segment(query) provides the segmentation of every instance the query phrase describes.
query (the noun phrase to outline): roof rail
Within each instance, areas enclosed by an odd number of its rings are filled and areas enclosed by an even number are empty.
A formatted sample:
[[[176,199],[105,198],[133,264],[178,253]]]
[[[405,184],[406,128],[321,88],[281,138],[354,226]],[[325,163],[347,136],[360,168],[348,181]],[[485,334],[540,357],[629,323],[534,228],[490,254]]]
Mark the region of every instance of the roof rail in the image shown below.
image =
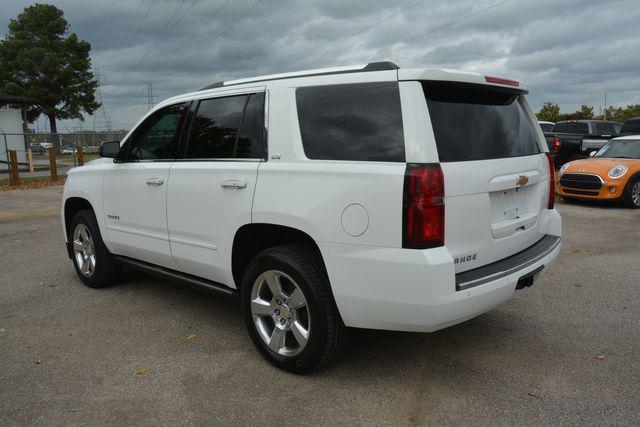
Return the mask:
[[[394,70],[399,69],[399,66],[392,62],[387,61],[383,62],[373,62],[368,64],[363,67],[355,68],[325,69],[311,70],[294,73],[289,73],[270,75],[238,80],[233,80],[228,82],[222,81],[203,87],[199,90],[205,90],[222,87],[230,86],[247,83],[252,83],[279,80],[303,77],[310,77],[317,76],[363,72]]]

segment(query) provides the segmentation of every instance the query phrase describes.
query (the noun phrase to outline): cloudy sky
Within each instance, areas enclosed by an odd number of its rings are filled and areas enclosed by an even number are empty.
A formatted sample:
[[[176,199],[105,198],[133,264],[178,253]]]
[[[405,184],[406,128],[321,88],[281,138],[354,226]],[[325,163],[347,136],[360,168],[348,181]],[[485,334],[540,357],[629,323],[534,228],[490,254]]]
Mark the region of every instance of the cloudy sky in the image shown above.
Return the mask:
[[[637,0],[449,0],[312,0],[58,0],[50,2],[63,10],[73,32],[92,44],[92,65],[100,70],[104,106],[114,128],[129,128],[147,109],[147,82],[152,82],[156,101],[218,81],[279,72],[390,60],[402,67],[441,67],[471,70],[519,79],[530,84],[529,100],[536,111],[546,99],[559,103],[563,111],[574,111],[581,104],[590,104],[599,112],[606,91],[608,104],[622,105],[640,102],[640,8]],[[0,10],[0,34],[6,33],[8,21],[33,2],[20,0],[3,1]],[[94,120],[88,117],[83,126],[91,129]],[[67,121],[62,125],[70,129],[78,123]],[[104,120],[100,118],[97,126],[104,126]]]

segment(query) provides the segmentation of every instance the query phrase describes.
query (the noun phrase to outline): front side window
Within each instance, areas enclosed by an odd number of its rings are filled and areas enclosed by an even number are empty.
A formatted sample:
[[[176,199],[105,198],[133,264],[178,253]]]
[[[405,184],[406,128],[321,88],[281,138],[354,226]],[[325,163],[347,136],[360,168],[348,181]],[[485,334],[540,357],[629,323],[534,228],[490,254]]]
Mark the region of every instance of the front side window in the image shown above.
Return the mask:
[[[307,157],[311,159],[405,162],[405,154],[399,90],[397,82],[382,82],[306,87],[296,89],[296,97],[298,116],[303,147]]]
[[[261,146],[264,110],[264,93],[224,97],[203,100],[199,102],[191,129],[190,137],[187,149],[187,158],[192,159],[257,158],[261,158]]]
[[[131,161],[150,160],[170,160],[175,159],[178,141],[181,119],[185,104],[181,103],[163,108],[153,113],[137,128],[127,142],[127,160]]]

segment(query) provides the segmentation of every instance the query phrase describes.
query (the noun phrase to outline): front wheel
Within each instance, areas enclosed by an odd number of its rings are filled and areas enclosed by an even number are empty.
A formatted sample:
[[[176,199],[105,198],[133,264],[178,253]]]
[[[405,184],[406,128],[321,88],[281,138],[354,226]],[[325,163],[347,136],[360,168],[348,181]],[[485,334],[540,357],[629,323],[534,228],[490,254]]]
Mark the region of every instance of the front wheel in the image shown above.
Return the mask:
[[[640,178],[636,178],[630,183],[628,188],[624,197],[624,201],[626,206],[632,208],[640,208]]]
[[[241,288],[243,315],[250,335],[254,343],[263,356],[274,365],[287,371],[300,374],[309,372],[316,369],[337,357],[345,347],[348,337],[348,330],[343,323],[334,301],[328,279],[321,259],[311,248],[299,245],[286,245],[268,249],[260,253],[250,264],[245,273]]]
[[[72,253],[74,266],[77,273],[81,280],[88,286],[94,288],[99,288],[113,283],[119,279],[122,267],[104,245],[94,213],[89,210],[83,210],[75,214],[71,222],[69,232],[69,240],[72,246]]]

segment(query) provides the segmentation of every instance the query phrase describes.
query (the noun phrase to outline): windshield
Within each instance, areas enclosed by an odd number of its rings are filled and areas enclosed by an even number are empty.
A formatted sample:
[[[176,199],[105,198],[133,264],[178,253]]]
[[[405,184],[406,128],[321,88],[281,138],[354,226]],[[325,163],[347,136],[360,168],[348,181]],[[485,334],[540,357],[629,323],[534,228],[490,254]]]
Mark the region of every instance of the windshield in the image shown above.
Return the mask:
[[[612,140],[605,145],[598,151],[594,157],[607,158],[625,158],[640,159],[640,140]]]

